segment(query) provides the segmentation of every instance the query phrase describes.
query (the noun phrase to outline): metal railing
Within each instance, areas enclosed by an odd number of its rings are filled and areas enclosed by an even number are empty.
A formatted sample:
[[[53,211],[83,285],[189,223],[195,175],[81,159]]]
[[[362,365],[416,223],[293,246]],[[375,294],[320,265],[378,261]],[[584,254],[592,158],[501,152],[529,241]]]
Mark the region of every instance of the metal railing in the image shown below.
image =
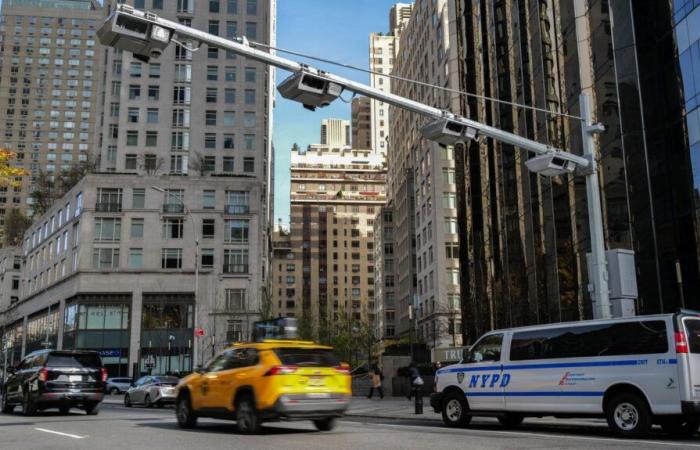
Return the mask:
[[[176,214],[184,214],[185,210],[184,204],[174,203],[171,203],[167,204],[163,204],[163,208],[162,209],[163,213]]]
[[[224,209],[225,214],[229,215],[244,214],[248,214],[250,211],[249,205],[233,204],[229,204],[225,206],[225,211]]]
[[[99,202],[95,204],[95,208],[96,212],[121,212],[122,208],[122,207],[121,203],[103,202]]]

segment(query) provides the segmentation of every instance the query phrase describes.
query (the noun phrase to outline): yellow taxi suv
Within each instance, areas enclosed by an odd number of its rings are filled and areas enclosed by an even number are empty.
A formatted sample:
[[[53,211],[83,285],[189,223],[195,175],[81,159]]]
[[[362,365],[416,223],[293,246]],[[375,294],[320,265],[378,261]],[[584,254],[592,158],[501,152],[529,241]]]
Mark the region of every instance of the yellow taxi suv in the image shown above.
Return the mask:
[[[319,431],[329,431],[334,428],[336,419],[344,414],[350,404],[351,394],[351,379],[348,366],[340,363],[330,347],[307,341],[272,339],[264,339],[259,342],[235,344],[221,352],[204,367],[183,379],[177,387],[176,411],[177,423],[182,428],[195,427],[198,417],[206,417],[236,420],[239,432],[246,434],[259,433],[262,422],[284,420],[311,420]]]

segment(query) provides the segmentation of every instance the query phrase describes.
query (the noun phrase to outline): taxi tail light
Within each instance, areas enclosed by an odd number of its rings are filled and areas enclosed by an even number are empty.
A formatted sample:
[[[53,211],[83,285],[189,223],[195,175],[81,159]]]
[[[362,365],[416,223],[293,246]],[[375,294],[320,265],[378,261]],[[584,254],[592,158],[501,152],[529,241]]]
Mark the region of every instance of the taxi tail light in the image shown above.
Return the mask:
[[[280,366],[275,366],[268,370],[265,374],[265,376],[282,375],[294,374],[297,370],[297,366],[289,365],[278,365]]]
[[[341,363],[340,365],[335,367],[336,372],[339,373],[347,375],[351,374],[350,373],[350,366],[346,363]]]
[[[101,378],[102,382],[106,382],[108,377],[108,375],[107,371],[104,367],[102,368],[101,369]]]
[[[685,333],[680,331],[674,333],[675,339],[675,343],[676,353],[688,353],[689,349],[688,344]]]
[[[48,371],[45,367],[41,369],[38,374],[38,380],[44,382],[46,382],[48,378]]]

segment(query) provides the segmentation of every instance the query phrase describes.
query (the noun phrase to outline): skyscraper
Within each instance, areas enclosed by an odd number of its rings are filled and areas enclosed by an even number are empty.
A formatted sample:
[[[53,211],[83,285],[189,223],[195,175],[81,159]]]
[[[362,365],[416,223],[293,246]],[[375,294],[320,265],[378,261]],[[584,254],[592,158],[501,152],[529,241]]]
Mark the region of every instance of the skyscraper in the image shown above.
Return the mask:
[[[292,148],[291,169],[291,224],[289,234],[275,234],[273,269],[273,314],[301,317],[304,326],[311,325],[321,339],[326,341],[334,325],[343,317],[374,323],[374,219],[385,202],[386,171],[383,165],[383,158],[367,149],[353,149],[348,145],[337,147],[326,144],[312,144],[305,150]],[[344,121],[323,121],[323,125],[340,124]],[[343,141],[343,135],[334,139]]]
[[[511,8],[502,3],[457,1],[455,7],[458,42],[460,90],[541,108],[535,111],[473,97],[461,97],[461,113],[469,117],[581,155],[581,122],[561,114],[580,115],[579,95],[583,90],[592,98],[594,119],[607,127],[595,142],[601,183],[606,248],[634,249],[640,298],[636,302],[638,314],[670,312],[681,306],[697,308],[700,304],[693,294],[699,286],[696,201],[693,178],[697,124],[692,50],[696,38],[691,38],[696,12],[690,2],[599,2],[592,8],[581,2],[549,0],[534,3],[518,2]],[[463,313],[467,343],[489,328],[591,318],[585,255],[590,249],[586,196],[583,178],[572,175],[547,179],[530,173],[523,164],[529,156],[512,147],[486,139],[455,148],[458,206]]]
[[[94,36],[104,14],[99,4],[91,0],[4,0],[0,13],[0,60],[0,110],[3,116],[0,125],[2,147],[17,153],[17,164],[31,172],[18,188],[0,187],[0,227],[7,208],[17,208],[31,215],[33,209],[29,195],[40,171],[52,178],[79,162],[86,160],[99,151],[96,130],[100,97],[98,93],[102,60],[100,56],[101,46]]]
[[[352,147],[355,149],[371,149],[371,111],[370,104],[371,100],[367,97],[358,97],[352,100],[351,110],[352,124],[351,123],[352,135]]]
[[[371,33],[369,39],[369,65],[370,71],[374,72],[370,77],[370,85],[374,88],[387,92],[391,92],[391,78],[380,74],[391,74],[399,48],[399,38],[408,21],[412,8],[411,4],[396,3],[391,9],[389,16],[389,33],[377,32]],[[370,100],[371,112],[371,148],[374,152],[385,155],[390,144],[389,105],[377,100]]]

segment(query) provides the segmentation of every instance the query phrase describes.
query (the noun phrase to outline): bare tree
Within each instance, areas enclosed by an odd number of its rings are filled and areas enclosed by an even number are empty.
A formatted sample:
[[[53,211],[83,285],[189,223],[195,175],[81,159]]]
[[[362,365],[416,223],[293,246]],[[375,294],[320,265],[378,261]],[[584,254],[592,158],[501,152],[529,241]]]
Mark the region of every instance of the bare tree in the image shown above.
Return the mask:
[[[148,175],[157,175],[163,167],[164,163],[164,159],[153,154],[144,154],[141,158],[140,168]]]

